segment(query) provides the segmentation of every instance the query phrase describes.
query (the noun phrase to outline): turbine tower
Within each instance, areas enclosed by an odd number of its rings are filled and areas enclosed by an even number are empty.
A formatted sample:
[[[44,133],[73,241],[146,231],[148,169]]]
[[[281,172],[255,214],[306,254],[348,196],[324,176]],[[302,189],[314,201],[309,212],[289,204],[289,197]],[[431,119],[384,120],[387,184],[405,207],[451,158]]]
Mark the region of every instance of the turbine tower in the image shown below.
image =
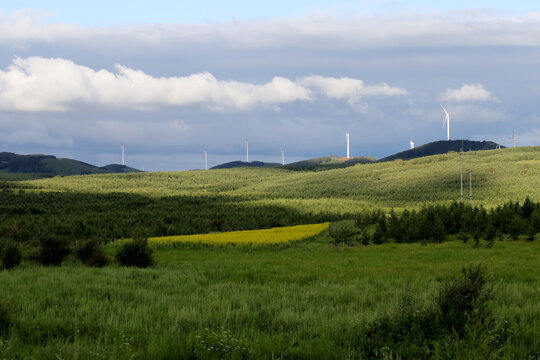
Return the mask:
[[[345,157],[350,158],[349,143],[349,133],[344,134],[346,135],[346,140],[347,150],[346,154],[348,155]]]
[[[122,165],[125,166],[125,149],[124,145],[121,145],[122,157]]]
[[[249,149],[248,142],[247,140],[245,141],[246,147],[246,162],[249,162]]]
[[[410,142],[410,149],[414,149],[415,145],[413,140],[411,137]]]
[[[281,161],[283,167],[285,164],[284,150],[282,146],[281,149]]]
[[[511,140],[513,145],[513,148],[517,147],[516,146],[517,139],[515,137],[515,129],[513,129],[513,132]]]
[[[440,105],[445,113],[445,119],[443,123],[443,129],[446,124],[447,126],[447,139],[449,142],[450,138],[450,115],[455,114],[453,113],[448,113],[442,104],[440,104]]]
[[[208,170],[207,157],[207,150],[204,150],[204,166],[205,170]]]

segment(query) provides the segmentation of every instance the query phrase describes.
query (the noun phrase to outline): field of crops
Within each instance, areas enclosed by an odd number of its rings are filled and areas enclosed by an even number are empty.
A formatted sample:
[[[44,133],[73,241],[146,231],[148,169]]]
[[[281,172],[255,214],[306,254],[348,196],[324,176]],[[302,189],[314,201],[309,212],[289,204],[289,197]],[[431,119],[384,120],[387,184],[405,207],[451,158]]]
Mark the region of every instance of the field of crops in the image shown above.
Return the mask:
[[[285,244],[305,239],[318,234],[328,228],[329,223],[321,223],[323,224],[301,225],[286,227],[282,227],[267,229],[204,234],[158,237],[149,237],[148,242],[152,245],[165,245],[188,244],[204,244],[218,246],[260,246],[276,244]]]

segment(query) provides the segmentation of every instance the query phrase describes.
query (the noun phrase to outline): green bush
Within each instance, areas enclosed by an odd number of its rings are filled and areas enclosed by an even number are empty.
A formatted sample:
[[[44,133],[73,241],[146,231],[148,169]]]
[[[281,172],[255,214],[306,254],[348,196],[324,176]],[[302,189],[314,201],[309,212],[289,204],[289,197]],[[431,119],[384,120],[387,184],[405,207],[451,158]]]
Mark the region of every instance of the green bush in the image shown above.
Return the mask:
[[[0,300],[0,334],[8,328],[12,324],[12,320],[9,307],[7,303],[1,299]]]
[[[480,264],[475,267],[470,266],[469,269],[463,268],[463,278],[458,278],[451,282],[446,283],[441,290],[437,300],[437,304],[443,319],[446,323],[449,330],[455,331],[462,334],[465,327],[474,315],[475,319],[481,322],[488,318],[487,302],[491,297],[491,289],[487,287],[487,276],[485,270]]]
[[[484,268],[479,265],[463,269],[463,277],[444,284],[435,300],[435,306],[428,305],[423,307],[414,306],[411,295],[405,297],[405,301],[401,301],[397,310],[374,321],[366,330],[364,339],[361,343],[361,349],[366,358],[430,359],[436,347],[461,347],[465,344],[472,345],[472,348],[478,348],[478,343],[487,346],[486,353],[496,352],[496,348],[505,345],[506,338],[498,338],[498,342],[492,341],[490,333],[499,332],[495,322],[487,307],[487,301],[491,296],[491,290],[487,286],[487,276]],[[503,333],[509,336],[509,331]]]
[[[123,266],[134,267],[146,268],[155,264],[152,253],[153,251],[148,246],[146,237],[143,239],[135,239],[130,242],[124,243],[116,255],[116,258],[119,264]]]
[[[359,233],[359,229],[355,226],[355,222],[351,220],[344,220],[331,223],[329,227],[329,233],[332,239],[333,244],[338,248],[339,244],[343,243],[349,245],[357,233]]]
[[[107,265],[111,263],[109,256],[105,252],[99,240],[97,239],[88,239],[90,240],[81,241],[75,249],[74,253],[77,258],[82,261],[85,265],[95,267],[102,267]]]
[[[41,237],[39,241],[40,245],[38,259],[38,260],[42,265],[49,266],[57,266],[61,264],[65,257],[71,253],[71,250],[68,243],[66,239],[51,234]]]
[[[15,241],[9,240],[5,240],[0,246],[0,269],[4,269],[9,270],[21,264],[22,258],[22,253],[18,245]]]

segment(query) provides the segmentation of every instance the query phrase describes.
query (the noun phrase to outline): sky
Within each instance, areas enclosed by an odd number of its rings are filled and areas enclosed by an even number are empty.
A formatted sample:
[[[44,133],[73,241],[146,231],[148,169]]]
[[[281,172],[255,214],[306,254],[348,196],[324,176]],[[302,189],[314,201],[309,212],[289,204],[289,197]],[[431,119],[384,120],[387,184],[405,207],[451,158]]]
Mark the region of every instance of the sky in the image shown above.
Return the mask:
[[[102,1],[84,2],[37,0],[0,3],[0,150],[23,154],[40,153],[72,158],[100,166],[121,162],[121,144],[126,148],[126,164],[147,171],[167,171],[203,168],[206,149],[209,166],[245,158],[245,141],[249,140],[249,160],[280,162],[283,147],[287,163],[320,156],[345,156],[345,133],[350,133],[351,155],[380,158],[407,149],[412,138],[416,145],[446,139],[442,103],[451,115],[451,139],[491,140],[510,147],[513,131],[519,146],[540,145],[540,114],[538,108],[540,89],[540,3],[529,1],[347,1],[276,1],[260,4],[250,1]]]

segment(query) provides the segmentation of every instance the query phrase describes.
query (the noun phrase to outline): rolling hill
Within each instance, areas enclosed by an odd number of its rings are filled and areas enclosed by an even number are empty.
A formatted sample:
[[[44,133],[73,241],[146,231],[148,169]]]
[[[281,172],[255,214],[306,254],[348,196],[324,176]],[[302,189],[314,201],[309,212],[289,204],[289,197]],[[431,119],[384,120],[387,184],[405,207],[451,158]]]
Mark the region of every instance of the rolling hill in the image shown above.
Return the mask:
[[[281,167],[282,165],[278,163],[267,163],[259,161],[246,162],[240,161],[234,161],[222,164],[213,167],[210,169],[228,169],[235,168],[256,167]]]
[[[290,170],[327,170],[334,169],[343,168],[351,166],[358,164],[367,164],[372,163],[377,161],[373,158],[369,157],[352,157],[350,158],[334,156],[328,156],[305,160],[288,164],[285,167]]]
[[[108,173],[123,173],[139,172],[141,171],[124,165],[113,164],[102,167],[99,167],[76,160],[64,158],[58,158],[52,155],[35,154],[29,155],[22,155],[5,152],[0,153],[0,174],[41,174],[49,176],[61,175],[59,176],[74,175],[105,174]]]
[[[406,160],[435,155],[445,154],[449,152],[459,152],[461,148],[464,151],[472,151],[493,150],[499,147],[497,143],[490,141],[452,140],[448,141],[442,140],[429,143],[376,160],[371,157],[354,157],[348,158],[344,157],[332,156],[321,157],[299,161],[285,165],[284,168],[289,170],[304,171],[318,171],[336,169],[349,167],[358,164],[368,164],[378,162],[385,162],[399,159]],[[266,163],[258,161],[248,162],[234,161],[213,167],[212,169],[223,169],[243,167],[280,167],[281,165],[277,163]],[[506,147],[500,146],[501,149]]]
[[[458,152],[462,149],[465,151],[493,150],[499,147],[497,143],[490,141],[453,140],[448,141],[444,140],[429,143],[404,151],[395,154],[378,160],[380,162],[390,161],[398,159],[406,160],[411,159],[428,156],[441,154],[445,154],[451,151]],[[499,148],[505,148],[503,145]]]
[[[251,206],[257,204],[280,206],[309,213],[353,213],[369,207],[400,208],[421,206],[426,203],[446,203],[459,200],[460,180],[460,160],[456,153],[448,153],[397,162],[389,161],[318,172],[291,171],[286,168],[236,168],[219,171],[189,171],[131,174],[112,174],[105,176],[81,176],[24,181],[16,186],[58,191],[81,191],[87,193],[108,193],[125,192],[153,198],[175,196],[206,197],[218,197],[224,201],[247,202]],[[529,195],[533,201],[540,201],[540,147],[521,147],[513,149],[474,151],[471,154],[473,200],[476,205],[494,206],[509,201],[522,201]],[[468,165],[463,176],[468,186]]]

